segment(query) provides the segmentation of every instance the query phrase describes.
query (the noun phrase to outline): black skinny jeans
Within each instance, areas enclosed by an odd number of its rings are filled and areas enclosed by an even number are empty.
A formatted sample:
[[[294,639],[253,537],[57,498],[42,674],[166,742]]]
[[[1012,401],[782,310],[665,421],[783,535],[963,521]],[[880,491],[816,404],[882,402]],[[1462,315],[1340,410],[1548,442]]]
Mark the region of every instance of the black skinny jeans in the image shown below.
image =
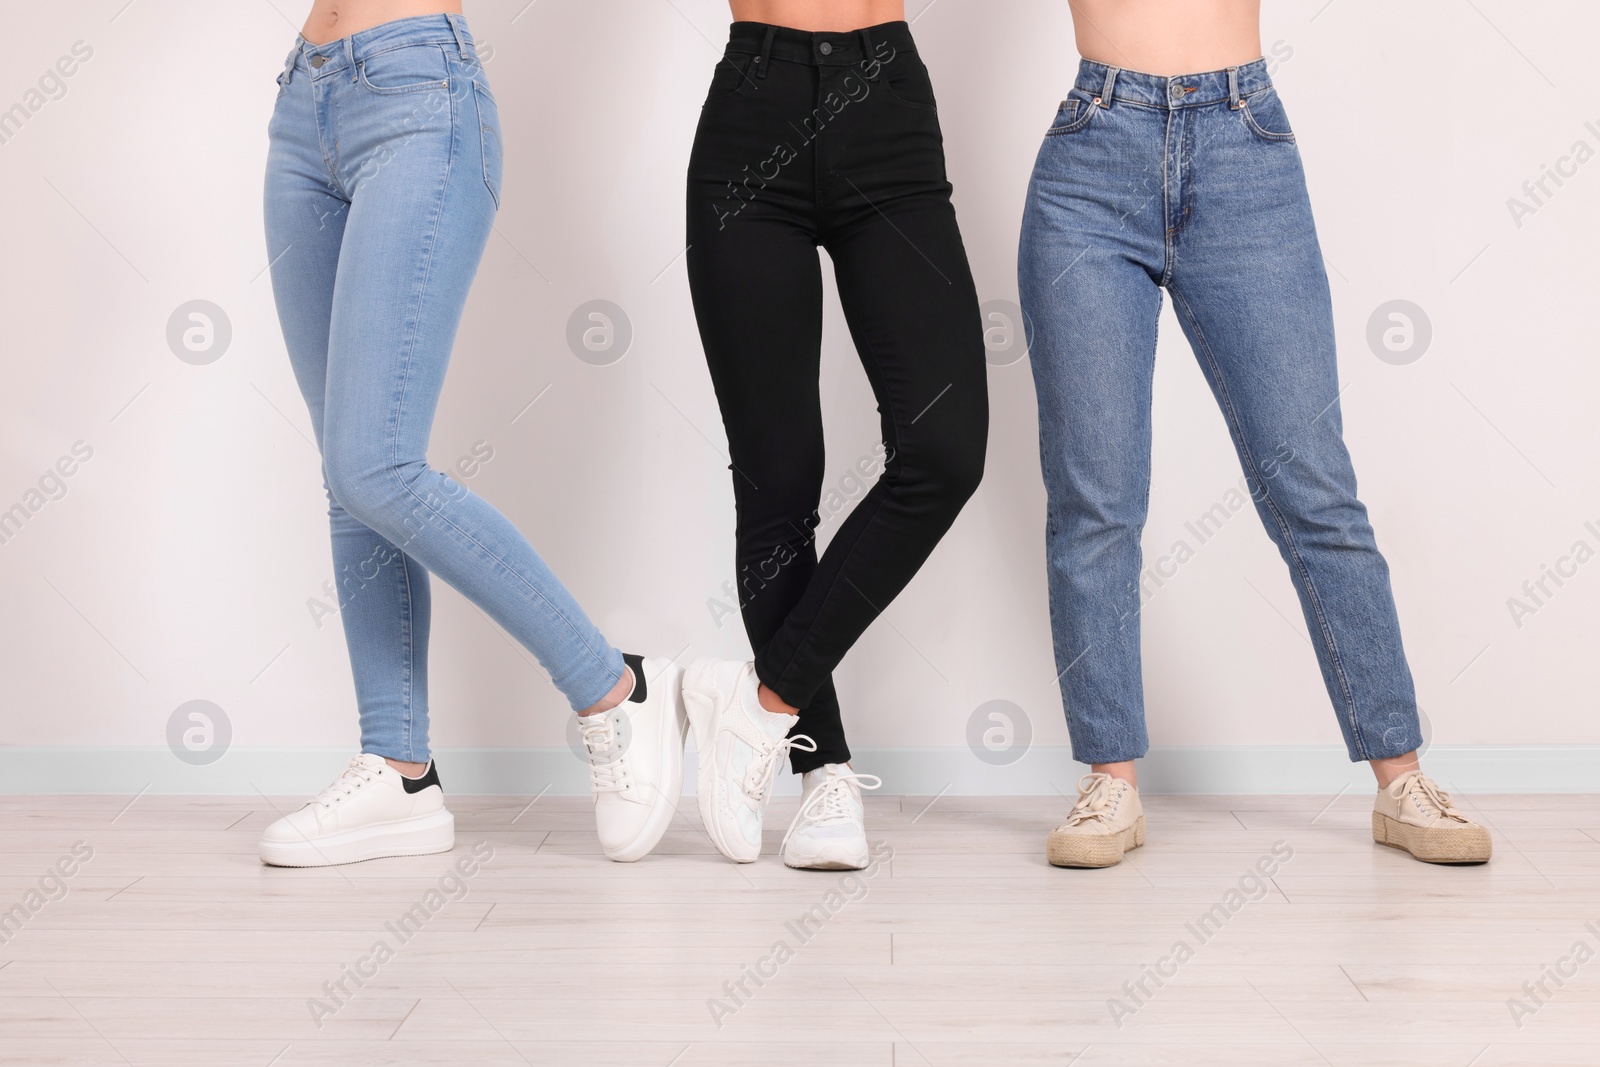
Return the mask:
[[[687,215],[688,273],[698,324],[727,434],[737,510],[737,586],[759,679],[801,712],[795,730],[817,741],[817,753],[792,753],[795,772],[850,759],[831,673],[858,638],[915,574],[976,488],[982,475],[988,420],[984,347],[975,291],[952,205],[932,87],[904,21],[846,33],[811,33],[741,21],[735,24],[703,109],[689,166]],[[884,447],[883,474],[836,531],[820,561],[815,544],[824,474],[824,438],[819,393],[823,290],[818,245],[830,254],[846,321],[878,403]]]

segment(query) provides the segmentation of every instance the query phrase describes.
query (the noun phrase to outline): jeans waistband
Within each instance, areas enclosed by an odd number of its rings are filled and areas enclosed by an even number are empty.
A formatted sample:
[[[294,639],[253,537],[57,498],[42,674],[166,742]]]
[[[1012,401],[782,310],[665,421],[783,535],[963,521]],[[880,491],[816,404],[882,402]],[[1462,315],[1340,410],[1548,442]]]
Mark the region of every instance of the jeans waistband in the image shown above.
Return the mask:
[[[1261,58],[1247,64],[1216,71],[1167,77],[1126,70],[1087,60],[1081,60],[1075,86],[1098,97],[1102,106],[1113,106],[1116,101],[1160,108],[1173,108],[1203,106],[1227,101],[1236,108],[1240,99],[1272,87],[1265,59]]]
[[[313,45],[302,37],[297,38],[286,62],[285,73],[289,77],[298,72],[317,78],[327,77],[342,70],[354,71],[356,65],[375,55],[400,47],[423,44],[436,44],[454,46],[465,60],[475,58],[475,47],[464,16],[452,13],[417,16],[394,20],[321,45]]]
[[[756,22],[736,22],[732,24],[725,55],[744,54],[757,56],[763,63],[776,60],[819,66],[850,66],[875,58],[881,61],[885,58],[879,51],[881,46],[888,45],[892,53],[916,50],[909,25],[902,20],[849,31],[810,32]]]

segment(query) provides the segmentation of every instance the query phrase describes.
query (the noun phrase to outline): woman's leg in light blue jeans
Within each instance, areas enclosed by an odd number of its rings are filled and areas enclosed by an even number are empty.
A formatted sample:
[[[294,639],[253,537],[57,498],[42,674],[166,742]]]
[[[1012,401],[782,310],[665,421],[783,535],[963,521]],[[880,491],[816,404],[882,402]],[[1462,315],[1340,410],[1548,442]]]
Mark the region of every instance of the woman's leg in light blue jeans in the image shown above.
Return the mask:
[[[428,652],[431,605],[428,572],[386,538],[354,518],[328,490],[336,601],[351,661],[364,750],[403,762],[424,762],[428,757]],[[274,289],[290,363],[307,406],[318,451],[323,449],[327,364],[335,285],[349,204],[332,184],[321,159],[314,122],[297,120],[310,108],[310,90],[303,71],[299,82],[284,87],[273,123],[266,188],[265,215]],[[324,490],[329,486],[324,462]]]
[[[336,565],[346,632],[361,707],[364,750],[407,763],[428,758],[425,684],[428,619],[426,568],[464,593],[534,654],[575,709],[592,706],[613,689],[624,672],[620,653],[606,641],[520,533],[493,507],[426,463],[426,447],[461,313],[496,211],[484,138],[498,138],[498,122],[475,63],[451,61],[451,90],[384,95],[350,78],[314,79],[297,69],[279,99],[272,129],[266,216],[274,286],[287,345],[322,448],[325,483],[331,490]],[[330,166],[323,153],[333,134],[339,149]]]

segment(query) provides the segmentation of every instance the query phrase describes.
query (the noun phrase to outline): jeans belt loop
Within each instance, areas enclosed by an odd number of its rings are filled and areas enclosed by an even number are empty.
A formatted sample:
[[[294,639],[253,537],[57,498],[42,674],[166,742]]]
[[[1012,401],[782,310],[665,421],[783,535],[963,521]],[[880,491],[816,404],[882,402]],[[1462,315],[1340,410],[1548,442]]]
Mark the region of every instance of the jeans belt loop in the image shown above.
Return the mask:
[[[1094,102],[1098,106],[1109,108],[1113,99],[1114,87],[1120,68],[1108,67],[1101,92]]]
[[[460,15],[447,12],[446,17],[454,35],[460,58],[467,61],[472,58],[465,40],[464,31],[464,18]]]
[[[768,68],[770,64],[770,57],[772,46],[777,30],[776,25],[769,25],[766,31],[761,52],[754,61],[757,67],[756,77],[761,80],[766,77]]]
[[[282,79],[282,84],[286,86],[292,82],[294,69],[303,51],[304,45],[304,39],[297,37],[296,42],[289,55],[284,68]]]
[[[353,35],[344,37],[343,43],[348,63],[352,73],[351,80],[353,84],[359,80],[359,72],[354,54]]]
[[[874,54],[869,28],[862,27],[857,32],[863,54],[860,66],[865,70],[869,66]],[[868,80],[875,80],[874,77]]]
[[[1228,80],[1230,109],[1237,110],[1242,106],[1238,85],[1238,67],[1229,66],[1226,70]]]

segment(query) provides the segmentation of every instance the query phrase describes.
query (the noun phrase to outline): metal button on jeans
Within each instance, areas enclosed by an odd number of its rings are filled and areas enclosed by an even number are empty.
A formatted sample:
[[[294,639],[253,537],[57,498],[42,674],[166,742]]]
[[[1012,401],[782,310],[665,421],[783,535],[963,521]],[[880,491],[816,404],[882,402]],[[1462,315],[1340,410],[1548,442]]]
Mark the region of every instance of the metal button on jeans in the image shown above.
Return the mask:
[[[321,68],[328,60],[328,56],[318,54],[312,57],[309,61],[310,66],[314,68]]]
[[[819,47],[819,52],[825,56],[830,55],[833,51],[833,47],[831,43],[827,42],[822,42]]]

